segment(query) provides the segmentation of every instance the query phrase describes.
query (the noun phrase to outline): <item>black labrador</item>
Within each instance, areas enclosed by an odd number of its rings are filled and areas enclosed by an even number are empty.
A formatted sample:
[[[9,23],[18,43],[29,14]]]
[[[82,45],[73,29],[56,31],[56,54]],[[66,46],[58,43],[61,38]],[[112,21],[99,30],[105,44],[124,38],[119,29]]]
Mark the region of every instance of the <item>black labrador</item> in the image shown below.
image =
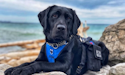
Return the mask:
[[[40,22],[43,27],[43,31],[45,35],[46,39],[46,42],[42,47],[40,52],[39,55],[35,61],[29,63],[25,63],[19,66],[10,68],[5,71],[5,75],[30,75],[36,73],[38,73],[42,71],[44,72],[57,71],[61,71],[67,74],[68,75],[74,75],[78,67],[81,60],[82,50],[84,50],[81,46],[79,39],[77,37],[77,30],[80,25],[81,22],[80,21],[74,10],[73,10],[69,8],[59,6],[53,5],[55,6],[51,6],[46,9],[38,14],[38,17]],[[50,43],[54,47],[58,47],[56,46],[62,42],[62,41],[66,41],[66,43],[68,43],[63,49],[55,60],[55,62],[53,63],[48,62],[48,60],[46,54],[46,43]],[[84,67],[83,73],[86,72],[86,67]]]

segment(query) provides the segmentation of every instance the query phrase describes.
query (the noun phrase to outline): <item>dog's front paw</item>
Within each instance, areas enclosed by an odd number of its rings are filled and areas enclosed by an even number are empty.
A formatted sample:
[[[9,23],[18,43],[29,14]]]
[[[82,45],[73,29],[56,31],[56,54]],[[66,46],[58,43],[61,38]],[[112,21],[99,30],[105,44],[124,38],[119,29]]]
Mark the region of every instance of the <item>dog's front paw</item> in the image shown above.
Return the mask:
[[[14,70],[11,74],[12,75],[31,75],[32,73],[31,68],[29,67],[24,67],[22,68],[18,68]]]
[[[10,68],[4,71],[4,74],[7,75],[11,75],[11,72],[16,68],[13,67],[11,68]]]

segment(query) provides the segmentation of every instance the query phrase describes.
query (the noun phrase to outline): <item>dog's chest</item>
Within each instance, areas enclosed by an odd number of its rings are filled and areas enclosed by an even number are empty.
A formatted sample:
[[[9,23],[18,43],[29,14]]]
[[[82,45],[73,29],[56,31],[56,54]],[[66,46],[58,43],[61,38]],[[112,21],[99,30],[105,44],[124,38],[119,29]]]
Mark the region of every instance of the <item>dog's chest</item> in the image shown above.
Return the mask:
[[[66,45],[63,45],[59,47],[56,49],[55,49],[51,46],[48,44],[46,44],[46,54],[47,58],[50,63],[54,63],[56,58],[57,58],[60,53]]]

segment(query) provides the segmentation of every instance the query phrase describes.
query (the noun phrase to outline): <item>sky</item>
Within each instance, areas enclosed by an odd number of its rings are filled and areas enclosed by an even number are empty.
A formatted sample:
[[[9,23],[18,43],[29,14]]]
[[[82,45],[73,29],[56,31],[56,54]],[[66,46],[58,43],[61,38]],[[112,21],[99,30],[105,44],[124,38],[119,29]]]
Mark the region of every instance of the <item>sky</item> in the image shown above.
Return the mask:
[[[39,23],[38,17],[37,16],[39,12],[44,10],[45,9],[50,6],[55,5],[71,8],[76,11],[77,14],[83,24],[86,19],[87,23],[96,24],[114,24],[121,20],[125,18],[125,0],[0,0],[0,21],[5,21],[20,22],[24,22]]]

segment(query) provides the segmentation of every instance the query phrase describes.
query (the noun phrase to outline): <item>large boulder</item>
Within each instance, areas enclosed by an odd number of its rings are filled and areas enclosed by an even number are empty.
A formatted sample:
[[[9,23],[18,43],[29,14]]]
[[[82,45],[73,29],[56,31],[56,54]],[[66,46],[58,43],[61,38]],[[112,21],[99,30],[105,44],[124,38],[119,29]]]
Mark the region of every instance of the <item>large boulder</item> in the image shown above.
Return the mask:
[[[65,73],[57,71],[53,71],[53,72],[42,73],[34,74],[32,75],[67,75]]]
[[[0,75],[4,75],[4,72],[6,69],[12,67],[10,65],[2,64],[0,64]]]
[[[109,75],[125,75],[125,63],[122,63],[118,64],[112,67],[111,68],[109,72]]]
[[[9,68],[13,66],[11,66],[6,64],[0,64],[0,70],[4,71]],[[0,75],[1,75],[1,74],[0,73]]]
[[[102,68],[101,68],[99,72],[89,71],[85,74],[83,75],[125,75],[125,63],[120,63],[116,65],[111,67],[109,65],[105,66]]]
[[[109,75],[109,71],[111,67],[108,65],[105,66],[100,69],[101,70],[97,72],[91,71],[86,71],[88,72],[83,75]]]
[[[120,63],[125,62],[125,19],[122,20],[117,23],[113,25],[111,25],[105,28],[104,32],[103,33],[101,39],[100,37],[100,41],[104,42],[106,46],[110,51],[109,60],[109,65],[114,65]]]
[[[4,75],[4,71],[0,70],[0,75]]]

